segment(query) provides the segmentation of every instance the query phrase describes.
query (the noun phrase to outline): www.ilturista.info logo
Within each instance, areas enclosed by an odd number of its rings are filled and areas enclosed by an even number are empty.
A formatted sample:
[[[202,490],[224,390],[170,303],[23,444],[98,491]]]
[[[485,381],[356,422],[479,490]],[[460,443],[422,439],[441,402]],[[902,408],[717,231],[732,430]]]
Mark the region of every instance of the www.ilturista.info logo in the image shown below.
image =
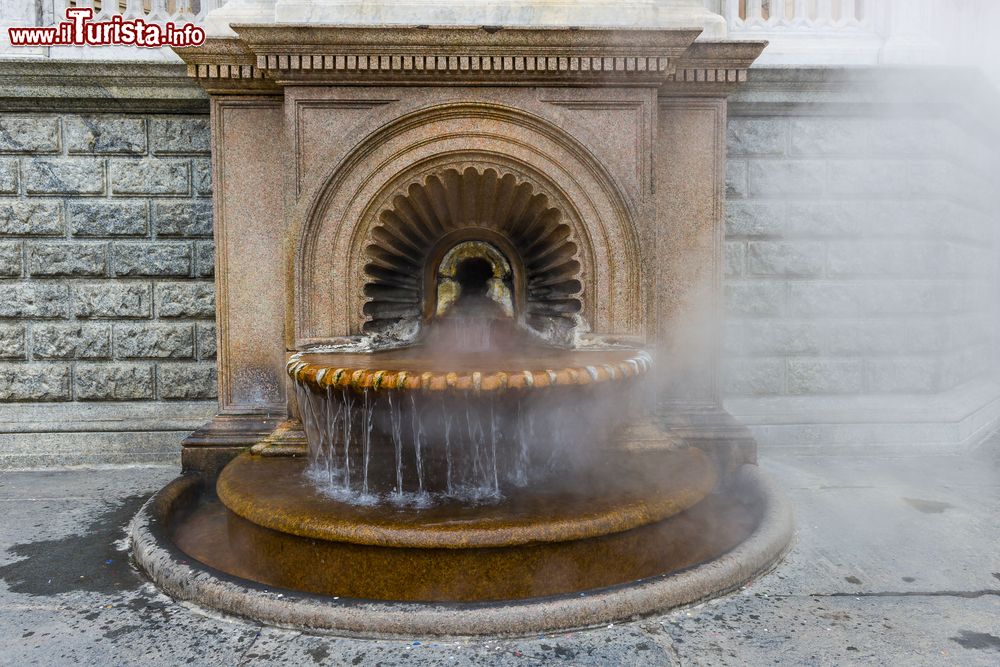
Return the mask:
[[[205,30],[190,23],[178,24],[172,22],[152,23],[139,19],[127,20],[118,15],[103,21],[93,22],[93,8],[67,8],[65,20],[52,27],[9,27],[8,32],[11,46],[98,46],[121,45],[145,48],[200,46],[205,40]]]

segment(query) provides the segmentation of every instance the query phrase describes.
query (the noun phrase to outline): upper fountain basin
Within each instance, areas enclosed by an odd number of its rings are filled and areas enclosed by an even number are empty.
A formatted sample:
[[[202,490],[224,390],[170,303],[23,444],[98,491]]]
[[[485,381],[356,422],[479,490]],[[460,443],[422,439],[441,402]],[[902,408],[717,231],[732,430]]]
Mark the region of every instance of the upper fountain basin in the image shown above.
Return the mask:
[[[305,352],[294,355],[286,365],[290,377],[298,383],[321,389],[333,387],[361,390],[408,390],[441,391],[450,390],[484,392],[568,386],[579,386],[626,380],[645,374],[652,367],[651,357],[644,351],[621,348],[564,350],[526,347],[518,352],[501,354],[481,353],[453,353],[446,356],[430,354],[420,346],[365,354],[341,352]]]

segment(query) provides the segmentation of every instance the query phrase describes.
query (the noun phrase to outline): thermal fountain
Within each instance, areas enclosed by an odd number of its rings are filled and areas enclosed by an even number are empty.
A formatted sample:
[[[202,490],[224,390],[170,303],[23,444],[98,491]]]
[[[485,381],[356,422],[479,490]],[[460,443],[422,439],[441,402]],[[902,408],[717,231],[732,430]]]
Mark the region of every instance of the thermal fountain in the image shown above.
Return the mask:
[[[689,2],[586,2],[589,13],[566,16],[545,3],[429,3],[436,26],[405,26],[411,5],[317,1],[270,6],[268,16],[252,14],[269,3],[233,3],[233,31],[182,54],[212,98],[220,353],[220,415],[184,443],[184,474],[151,500],[132,524],[135,559],[159,586],[175,597],[275,624],[379,635],[517,633],[593,624],[649,613],[730,590],[778,560],[791,535],[787,509],[757,473],[755,442],[719,407],[716,382],[726,99],[764,44],[695,40],[701,33],[718,39],[719,23]]]

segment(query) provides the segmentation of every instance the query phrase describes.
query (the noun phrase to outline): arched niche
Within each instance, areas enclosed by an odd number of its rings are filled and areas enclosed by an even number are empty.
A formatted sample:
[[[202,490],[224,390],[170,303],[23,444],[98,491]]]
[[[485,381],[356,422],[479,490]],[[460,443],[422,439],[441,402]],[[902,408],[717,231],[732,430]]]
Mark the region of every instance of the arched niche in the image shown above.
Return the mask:
[[[365,294],[370,247],[379,245],[378,230],[384,228],[384,215],[416,186],[422,187],[445,174],[497,174],[499,178],[510,177],[545,199],[546,207],[556,210],[571,240],[578,269],[581,330],[598,333],[641,337],[645,331],[645,299],[640,267],[640,253],[633,212],[610,175],[585,147],[553,124],[525,112],[494,104],[450,104],[430,108],[402,117],[366,138],[333,172],[315,199],[304,222],[295,230],[293,318],[296,348],[362,332],[369,319],[364,306],[372,299]]]

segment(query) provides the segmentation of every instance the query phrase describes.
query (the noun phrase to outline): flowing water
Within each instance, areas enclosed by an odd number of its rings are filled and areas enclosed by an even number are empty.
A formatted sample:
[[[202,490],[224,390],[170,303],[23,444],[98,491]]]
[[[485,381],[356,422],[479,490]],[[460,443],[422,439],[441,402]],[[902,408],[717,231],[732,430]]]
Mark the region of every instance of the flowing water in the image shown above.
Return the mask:
[[[402,505],[422,505],[444,498],[480,503],[500,500],[507,490],[524,487],[585,461],[587,454],[618,431],[626,411],[617,406],[608,409],[611,388],[559,388],[543,392],[467,393],[327,388],[325,394],[309,387],[297,386],[297,394],[309,447],[309,477],[324,492],[341,500],[359,503],[391,502]]]

